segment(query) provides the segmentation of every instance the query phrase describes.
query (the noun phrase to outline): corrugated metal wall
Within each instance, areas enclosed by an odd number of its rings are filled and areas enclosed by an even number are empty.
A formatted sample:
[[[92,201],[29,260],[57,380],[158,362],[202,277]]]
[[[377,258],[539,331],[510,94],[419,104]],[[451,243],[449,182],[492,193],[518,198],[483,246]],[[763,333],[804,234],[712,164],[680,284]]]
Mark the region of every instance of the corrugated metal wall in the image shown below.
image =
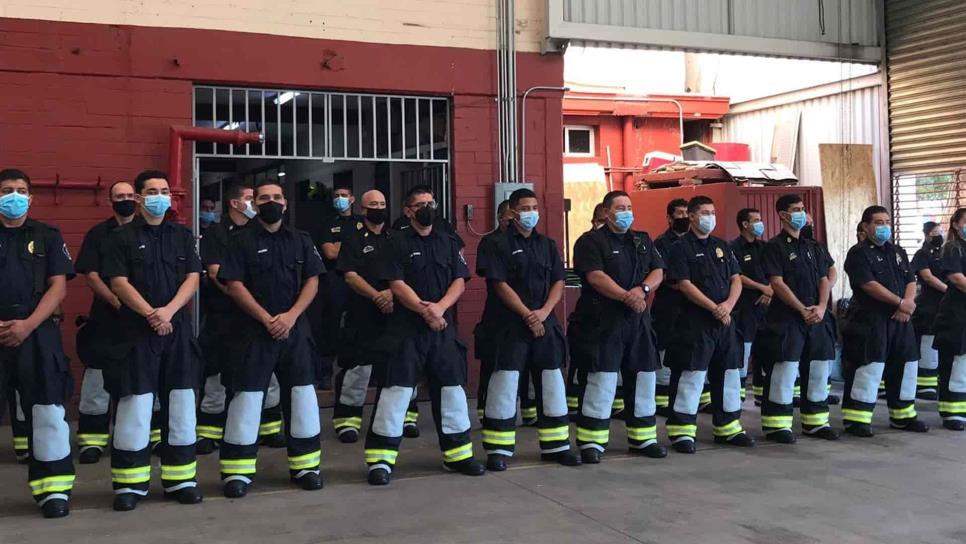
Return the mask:
[[[892,168],[894,176],[928,173],[947,173],[966,166],[966,54],[963,39],[966,34],[966,4],[961,0],[888,0],[886,7],[886,23],[890,116],[890,135]]]

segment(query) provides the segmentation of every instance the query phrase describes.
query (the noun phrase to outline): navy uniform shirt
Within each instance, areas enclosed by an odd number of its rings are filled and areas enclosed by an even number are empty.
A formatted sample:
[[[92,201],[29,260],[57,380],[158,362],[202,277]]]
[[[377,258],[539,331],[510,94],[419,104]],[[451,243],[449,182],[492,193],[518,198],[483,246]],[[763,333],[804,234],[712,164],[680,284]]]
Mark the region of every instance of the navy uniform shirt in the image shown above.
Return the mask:
[[[386,243],[393,234],[388,227],[384,227],[380,234],[370,231],[361,220],[351,231],[342,233],[342,244],[337,262],[337,271],[343,275],[348,272],[354,272],[372,286],[376,291],[382,291],[388,288],[388,282],[379,278],[380,259],[384,258],[384,247]],[[371,307],[377,313],[381,313],[371,300],[351,290],[349,302],[357,308]]]
[[[505,282],[516,293],[527,308],[533,310],[542,308],[547,299],[551,288],[556,282],[564,280],[565,274],[561,258],[554,241],[533,230],[529,237],[524,237],[517,228],[511,227],[505,232],[501,233],[485,246],[481,243],[481,249],[477,256],[477,268],[487,280],[487,284]],[[499,320],[511,320],[518,316],[494,294],[500,304],[493,318]]]
[[[501,311],[503,304],[499,297],[494,291],[490,282],[486,282],[486,296],[483,311],[481,317],[480,326],[486,327],[494,323],[494,317],[498,315]],[[483,236],[480,241],[477,249],[476,270],[476,274],[481,277],[486,278],[487,274],[485,266],[487,264],[485,259],[481,259],[481,256],[493,251],[490,247],[496,237],[505,234],[506,231],[502,231],[498,229]]]
[[[450,222],[438,215],[433,223],[433,230],[438,230],[442,233],[445,233],[455,237],[459,244],[460,249],[465,248],[465,243],[455,230]],[[392,224],[392,229],[398,231],[403,231],[411,229],[411,221],[409,217],[403,216],[395,220]],[[496,231],[489,234],[495,234]]]
[[[641,285],[644,280],[652,270],[665,268],[665,262],[646,232],[631,231],[621,234],[612,232],[608,225],[580,236],[574,248],[574,269],[580,276],[582,284],[581,295],[575,310],[578,315],[593,314],[598,307],[606,318],[633,315],[633,311],[620,301],[607,298],[596,291],[587,280],[587,275],[594,271],[603,271],[623,289],[628,290]]]
[[[767,285],[769,281],[763,269],[763,254],[766,243],[757,238],[750,242],[746,240],[742,235],[731,242],[731,248],[740,268],[740,274],[755,282]],[[755,310],[757,301],[763,295],[759,290],[743,287],[741,295],[734,311],[746,311]]]
[[[944,282],[946,273],[943,266],[942,259],[943,250],[942,246],[937,247],[927,244],[916,252],[911,263],[912,271],[918,276],[919,272],[925,269],[929,269],[934,276]],[[920,281],[921,292],[917,302],[918,305],[937,305],[942,298],[944,293],[937,290],[924,281]]]
[[[671,247],[668,270],[668,281],[676,281],[688,280],[713,302],[719,304],[727,300],[730,293],[731,279],[740,273],[740,268],[727,242],[719,238],[711,236],[705,239],[699,239],[693,232],[689,232]],[[682,295],[683,313],[711,318],[711,312],[697,305]]]
[[[322,259],[310,236],[305,232],[293,229],[284,224],[274,233],[266,230],[259,220],[254,221],[231,240],[227,256],[219,268],[218,279],[224,282],[241,281],[261,307],[272,316],[286,312],[293,306],[306,280],[327,272]]]
[[[105,281],[115,277],[125,277],[152,308],[161,307],[171,302],[188,273],[202,273],[201,262],[196,250],[194,237],[190,230],[167,219],[158,225],[148,225],[142,216],[137,216],[128,224],[114,230],[109,234],[108,247],[101,274]],[[122,306],[121,314],[130,317],[135,316],[132,309]],[[183,314],[186,308],[182,308],[178,313]]]
[[[874,280],[899,297],[904,297],[907,284],[915,282],[915,277],[905,252],[902,248],[888,242],[880,246],[871,241],[866,241],[852,247],[848,253],[845,263],[845,271],[848,275],[853,293],[851,304],[855,311],[869,311],[889,316],[895,312],[896,308],[893,304],[881,302],[868,295],[861,286]]]
[[[234,223],[227,214],[221,222],[213,224],[206,229],[200,243],[200,256],[205,269],[212,265],[223,265],[228,253],[231,240],[246,228],[248,223],[239,225]],[[207,311],[214,311],[223,313],[234,312],[237,308],[234,302],[225,294],[215,286],[207,286],[202,293],[202,301]]]
[[[120,226],[113,216],[91,228],[85,235],[75,266],[77,272],[84,275],[94,272],[100,274],[106,257],[107,243],[111,232]],[[94,294],[89,316],[91,320],[104,323],[116,318],[117,314],[114,307]]]
[[[317,242],[319,247],[326,243],[339,243],[344,241],[344,237],[351,232],[357,230],[357,225],[362,222],[362,216],[353,214],[347,216],[337,215],[327,218],[324,222],[319,234]],[[324,264],[328,270],[335,270],[337,266],[337,260],[324,259]]]
[[[768,278],[780,277],[805,307],[817,305],[819,301],[819,284],[822,278],[827,278],[829,269],[834,264],[826,251],[814,240],[793,237],[783,231],[766,244],[763,257],[765,274]],[[799,312],[785,304],[776,296],[769,307],[768,320],[801,320]]]
[[[45,279],[56,276],[65,275],[68,280],[74,277],[74,271],[69,252],[58,229],[50,225],[43,225],[45,235],[42,248],[35,247],[27,233],[28,229],[38,228],[36,222],[28,220],[22,227],[8,228],[0,224],[0,275],[3,279],[3,288],[0,288],[0,312],[25,318],[33,311],[39,301],[34,293],[35,285],[33,256],[43,251],[46,256]]]

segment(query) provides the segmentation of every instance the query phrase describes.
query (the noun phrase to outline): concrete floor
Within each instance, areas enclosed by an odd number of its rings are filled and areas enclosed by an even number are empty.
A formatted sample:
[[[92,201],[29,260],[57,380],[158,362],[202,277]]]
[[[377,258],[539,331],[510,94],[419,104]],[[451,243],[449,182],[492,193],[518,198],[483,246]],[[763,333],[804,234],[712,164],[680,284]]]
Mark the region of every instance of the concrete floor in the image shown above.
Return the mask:
[[[334,440],[328,418],[323,453],[324,491],[307,493],[288,486],[284,450],[262,450],[258,483],[244,500],[224,500],[217,481],[217,455],[200,459],[199,476],[206,498],[201,506],[184,506],[163,501],[157,486],[134,513],[113,513],[107,459],[94,466],[79,466],[71,517],[64,520],[44,521],[30,501],[23,468],[13,463],[8,429],[0,430],[0,544],[69,542],[103,544],[145,542],[156,544],[279,542],[290,544],[330,542],[375,543],[577,542],[582,543],[726,543],[785,544],[894,542],[940,544],[966,541],[964,448],[966,436],[941,429],[934,402],[920,402],[922,418],[935,428],[925,436],[888,430],[880,402],[875,439],[848,438],[832,443],[803,438],[794,447],[763,443],[755,450],[738,450],[712,445],[709,416],[700,416],[699,452],[692,456],[670,454],[664,461],[628,457],[623,446],[623,423],[612,426],[612,449],[601,465],[570,468],[540,464],[534,429],[522,429],[518,437],[519,453],[509,471],[472,478],[442,472],[427,407],[421,422],[424,437],[404,442],[395,481],[387,488],[366,486],[361,444],[343,445]],[[758,412],[748,400],[743,425],[759,436]],[[833,409],[833,421],[840,424],[839,409]]]

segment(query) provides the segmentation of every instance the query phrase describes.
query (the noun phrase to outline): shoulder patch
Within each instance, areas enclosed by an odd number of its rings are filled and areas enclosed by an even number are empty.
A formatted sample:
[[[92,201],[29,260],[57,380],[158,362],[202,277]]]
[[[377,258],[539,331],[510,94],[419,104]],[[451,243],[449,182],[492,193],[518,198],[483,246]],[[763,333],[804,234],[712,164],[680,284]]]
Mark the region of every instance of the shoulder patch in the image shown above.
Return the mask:
[[[26,248],[28,253],[33,254],[34,254],[35,250],[35,245],[33,240],[32,240],[27,243],[27,244]]]
[[[364,224],[360,221],[356,223],[356,229],[358,230],[362,230],[364,225],[362,225]]]

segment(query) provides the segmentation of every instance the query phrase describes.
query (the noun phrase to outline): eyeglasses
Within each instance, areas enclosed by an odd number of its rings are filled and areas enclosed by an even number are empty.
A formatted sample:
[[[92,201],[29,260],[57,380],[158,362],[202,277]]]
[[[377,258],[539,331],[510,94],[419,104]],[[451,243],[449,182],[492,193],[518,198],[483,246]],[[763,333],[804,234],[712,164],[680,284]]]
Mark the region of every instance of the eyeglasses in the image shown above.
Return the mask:
[[[420,202],[407,206],[408,208],[417,209],[421,209],[427,207],[434,210],[437,209],[438,203],[434,200],[426,202]]]

